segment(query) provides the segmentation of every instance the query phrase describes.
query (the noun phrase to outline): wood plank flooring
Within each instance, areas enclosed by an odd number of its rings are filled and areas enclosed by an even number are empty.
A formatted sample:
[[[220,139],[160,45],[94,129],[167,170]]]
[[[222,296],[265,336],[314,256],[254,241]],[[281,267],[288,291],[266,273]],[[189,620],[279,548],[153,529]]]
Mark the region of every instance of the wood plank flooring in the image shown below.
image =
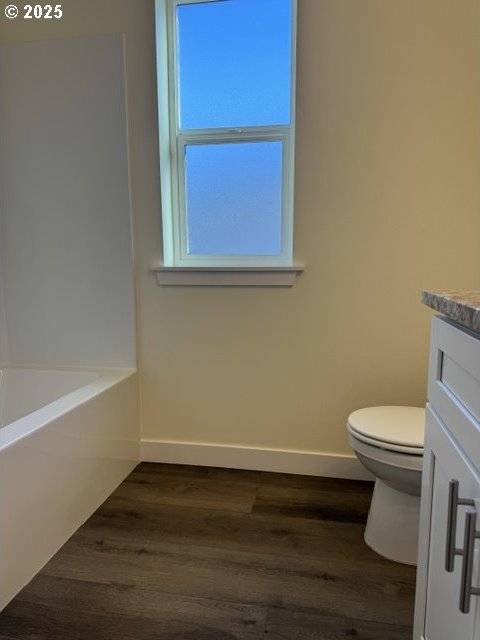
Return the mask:
[[[385,560],[369,549],[362,539],[373,484],[369,483],[282,474],[142,463],[2,612],[0,619],[0,640],[241,640],[265,638],[272,640],[411,640],[415,569]]]

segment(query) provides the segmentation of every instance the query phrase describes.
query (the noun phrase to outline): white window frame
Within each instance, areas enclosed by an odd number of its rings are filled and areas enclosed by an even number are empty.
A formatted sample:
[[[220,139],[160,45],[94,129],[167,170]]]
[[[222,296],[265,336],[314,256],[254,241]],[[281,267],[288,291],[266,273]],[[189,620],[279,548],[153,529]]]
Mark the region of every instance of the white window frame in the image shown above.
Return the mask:
[[[182,4],[192,4],[218,1],[214,0],[156,0],[157,77],[158,99],[160,171],[163,233],[163,266],[167,268],[256,268],[277,268],[293,266],[293,218],[294,184],[296,26],[297,0],[291,0],[291,100],[290,105],[291,125],[259,126],[232,128],[179,130],[178,69],[178,56],[176,38],[176,6]],[[283,150],[282,173],[281,254],[276,256],[256,255],[189,255],[187,251],[187,226],[185,200],[185,146],[197,144],[240,143],[247,142],[281,141]]]

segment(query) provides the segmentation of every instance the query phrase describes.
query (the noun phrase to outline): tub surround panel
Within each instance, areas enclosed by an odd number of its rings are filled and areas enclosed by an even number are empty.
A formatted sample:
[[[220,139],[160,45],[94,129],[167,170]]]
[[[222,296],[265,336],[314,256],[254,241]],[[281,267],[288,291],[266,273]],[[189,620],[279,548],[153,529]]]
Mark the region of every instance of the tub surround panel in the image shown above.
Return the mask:
[[[1,103],[2,141],[0,152],[0,191],[2,198],[0,245],[10,363],[16,365],[131,368],[135,366],[135,338],[132,249],[125,95],[124,45],[122,33],[102,36],[5,45],[0,51],[0,94],[10,97]]]
[[[15,430],[10,435],[11,444],[0,443],[0,509],[1,595],[0,608],[6,605],[15,594],[28,582],[108,496],[136,465],[139,459],[139,436],[136,374],[128,373],[112,375],[107,388],[87,391],[91,385],[99,384],[101,379],[6,427],[2,431]],[[80,397],[71,398],[76,392]]]
[[[438,292],[434,291],[424,290],[421,297],[423,304],[445,315],[465,327],[473,331],[480,333],[480,290],[472,291]]]
[[[48,419],[53,403],[64,396],[71,393],[92,382],[101,376],[100,372],[85,372],[45,370],[37,370],[14,368],[2,368],[0,372],[0,449],[3,444],[10,442],[8,433],[15,433],[16,427],[10,423],[16,423],[25,416],[31,416],[23,424],[34,423],[39,416],[37,410],[43,410]],[[123,376],[117,373],[114,377],[120,380]],[[112,376],[104,375],[107,379],[111,380]],[[8,429],[4,428],[8,425]]]

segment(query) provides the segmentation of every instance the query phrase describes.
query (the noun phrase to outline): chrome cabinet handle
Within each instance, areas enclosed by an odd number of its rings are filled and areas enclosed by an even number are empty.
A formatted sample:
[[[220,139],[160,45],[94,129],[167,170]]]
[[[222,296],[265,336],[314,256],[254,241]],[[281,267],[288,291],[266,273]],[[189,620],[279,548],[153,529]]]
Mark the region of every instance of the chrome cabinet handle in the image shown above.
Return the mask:
[[[459,608],[462,613],[468,614],[470,610],[470,601],[471,595],[480,595],[480,588],[472,586],[472,580],[475,540],[480,538],[480,531],[476,531],[476,519],[477,513],[475,509],[470,508],[466,510],[465,519],[464,546],[463,555],[462,570],[460,588],[460,597]]]
[[[458,505],[474,506],[474,500],[459,498],[459,481],[453,478],[449,483],[448,510],[446,539],[445,570],[452,573],[454,569],[454,559],[456,555],[463,555],[465,550],[456,548],[456,528],[458,509]]]

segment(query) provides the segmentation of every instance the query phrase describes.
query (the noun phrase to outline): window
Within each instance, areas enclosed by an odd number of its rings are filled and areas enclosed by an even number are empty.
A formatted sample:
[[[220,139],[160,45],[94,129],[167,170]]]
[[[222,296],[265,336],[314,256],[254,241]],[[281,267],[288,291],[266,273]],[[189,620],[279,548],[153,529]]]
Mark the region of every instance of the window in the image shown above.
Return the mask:
[[[156,14],[161,182],[165,267],[279,267],[292,265],[293,225],[294,81],[295,41],[295,0],[157,0]]]

